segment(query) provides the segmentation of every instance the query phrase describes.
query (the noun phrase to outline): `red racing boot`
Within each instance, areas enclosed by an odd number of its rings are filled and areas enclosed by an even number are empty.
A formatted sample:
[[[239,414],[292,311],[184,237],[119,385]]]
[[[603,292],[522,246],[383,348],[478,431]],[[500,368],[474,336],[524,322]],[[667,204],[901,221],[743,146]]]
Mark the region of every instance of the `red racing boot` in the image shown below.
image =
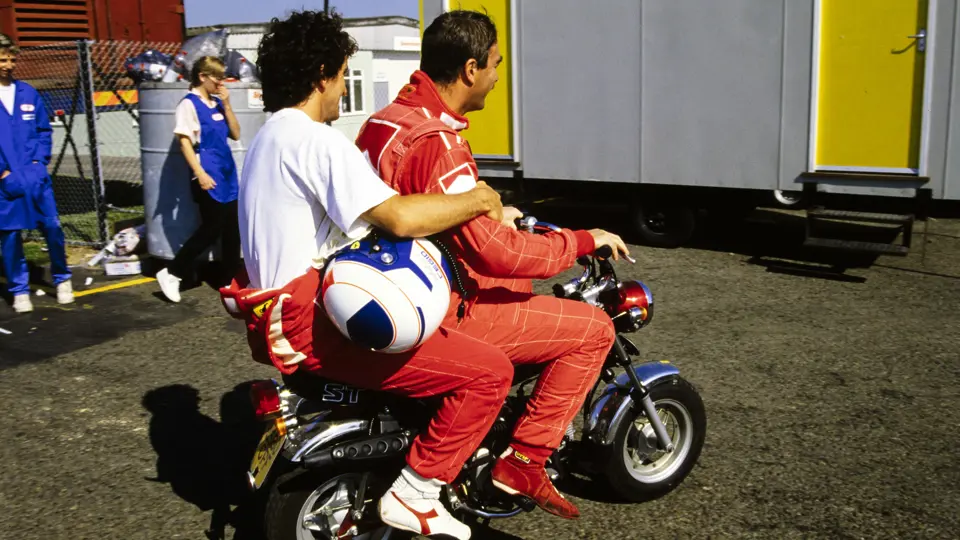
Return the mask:
[[[493,468],[491,475],[493,484],[498,488],[512,495],[520,495],[531,499],[542,509],[557,516],[567,519],[577,519],[580,515],[576,506],[564,498],[554,486],[547,475],[543,466],[532,463],[530,459],[510,447],[499,458]]]

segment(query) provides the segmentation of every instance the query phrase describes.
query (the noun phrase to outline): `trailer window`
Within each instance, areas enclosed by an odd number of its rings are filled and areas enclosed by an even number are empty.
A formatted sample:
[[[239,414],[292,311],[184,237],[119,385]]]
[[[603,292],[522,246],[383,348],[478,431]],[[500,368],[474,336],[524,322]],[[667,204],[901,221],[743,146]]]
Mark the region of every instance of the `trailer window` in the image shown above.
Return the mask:
[[[362,70],[350,69],[345,74],[345,79],[347,95],[342,98],[341,105],[341,113],[364,113],[364,82]]]

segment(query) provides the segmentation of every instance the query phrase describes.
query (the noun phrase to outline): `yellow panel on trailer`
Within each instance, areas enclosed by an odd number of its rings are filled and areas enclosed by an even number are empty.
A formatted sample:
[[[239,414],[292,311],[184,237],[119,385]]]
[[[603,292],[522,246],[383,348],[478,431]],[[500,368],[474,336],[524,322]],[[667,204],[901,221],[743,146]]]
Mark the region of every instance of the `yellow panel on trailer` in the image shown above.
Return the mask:
[[[924,77],[925,28],[927,21],[927,0],[820,0],[819,87],[817,106],[816,170],[907,173],[918,173]]]
[[[494,89],[487,97],[484,110],[468,113],[470,128],[462,133],[470,143],[474,155],[479,159],[486,158],[507,159],[513,157],[512,124],[512,96],[511,73],[511,59],[510,12],[510,0],[447,0],[448,9],[460,9],[477,11],[487,13],[496,25],[498,33],[498,47],[504,58],[498,69],[499,80]],[[432,20],[424,20],[424,8],[422,0],[420,4],[421,20],[421,32]]]

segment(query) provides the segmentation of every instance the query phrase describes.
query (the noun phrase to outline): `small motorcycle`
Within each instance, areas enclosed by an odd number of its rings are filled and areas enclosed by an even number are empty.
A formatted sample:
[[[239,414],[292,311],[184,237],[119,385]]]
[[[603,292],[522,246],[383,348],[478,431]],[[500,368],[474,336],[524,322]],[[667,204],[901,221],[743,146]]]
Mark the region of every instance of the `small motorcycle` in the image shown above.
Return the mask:
[[[315,376],[294,374],[282,380],[255,381],[250,393],[258,418],[267,424],[247,475],[251,489],[265,491],[264,527],[268,540],[381,540],[410,537],[379,522],[377,503],[404,466],[404,456],[418,431],[424,429],[436,408],[432,400],[415,400],[353,387]],[[655,311],[651,290],[641,282],[618,280],[607,249],[577,260],[584,270],[578,278],[554,285],[555,296],[586,302],[604,309],[612,318],[618,335],[598,380],[584,403],[580,430],[571,423],[561,444],[546,465],[549,476],[560,485],[575,472],[607,483],[622,499],[638,503],[664,495],[681,483],[697,462],[705,439],[707,413],[695,387],[680,376],[678,368],[665,361],[633,364],[640,350],[626,337],[651,323]],[[495,518],[508,518],[537,508],[528,498],[509,495],[493,486],[489,476],[494,461],[509,445],[512,428],[529,401],[527,387],[536,381],[538,370],[516,369],[513,395],[508,397],[494,425],[455,481],[446,486],[442,498],[457,518],[485,525]],[[530,216],[521,221],[523,229],[537,233],[557,229]]]

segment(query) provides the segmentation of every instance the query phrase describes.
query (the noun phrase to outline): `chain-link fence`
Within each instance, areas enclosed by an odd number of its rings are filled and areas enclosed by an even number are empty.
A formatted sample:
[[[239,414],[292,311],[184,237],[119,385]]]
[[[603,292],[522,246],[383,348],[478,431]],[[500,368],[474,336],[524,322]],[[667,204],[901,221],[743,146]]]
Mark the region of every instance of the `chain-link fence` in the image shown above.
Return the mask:
[[[52,159],[49,168],[63,228],[68,242],[74,244],[103,245],[111,233],[108,226],[111,213],[141,212],[142,190],[138,116],[138,95],[136,83],[130,76],[138,67],[130,64],[139,55],[147,51],[173,55],[181,45],[174,43],[152,43],[115,41],[97,42],[82,41],[23,48],[18,59],[16,77],[33,85],[40,93],[51,117],[53,132]]]

